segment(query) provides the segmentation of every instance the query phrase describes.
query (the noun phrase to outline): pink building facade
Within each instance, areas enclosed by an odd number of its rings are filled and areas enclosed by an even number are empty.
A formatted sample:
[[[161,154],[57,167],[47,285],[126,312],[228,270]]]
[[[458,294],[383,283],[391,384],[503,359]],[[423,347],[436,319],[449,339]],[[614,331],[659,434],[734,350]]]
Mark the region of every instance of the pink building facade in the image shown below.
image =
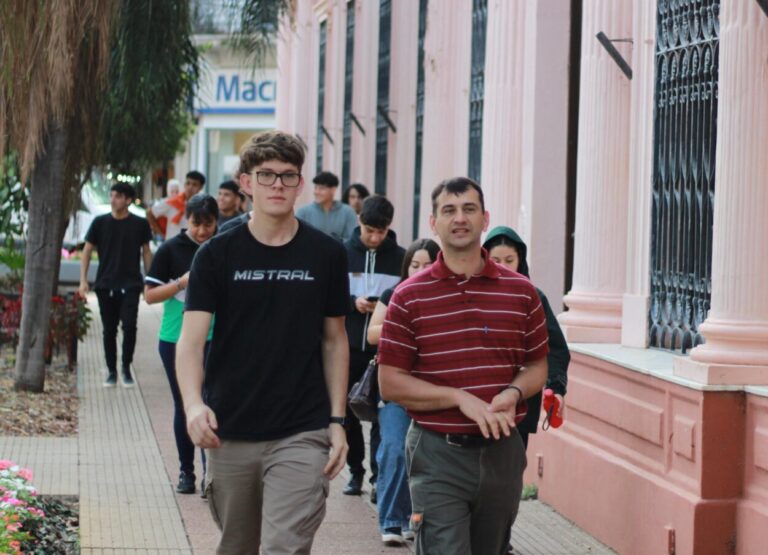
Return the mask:
[[[387,195],[395,206],[394,228],[402,245],[429,234],[430,190],[442,179],[478,170],[492,224],[515,227],[528,244],[531,275],[557,310],[572,351],[565,425],[531,437],[525,482],[537,482],[542,500],[621,553],[765,553],[764,532],[768,525],[768,239],[768,16],[754,0],[591,0],[587,2],[486,0],[296,0],[292,19],[284,22],[278,49],[277,127],[300,135],[309,149],[305,175],[326,169]],[[669,206],[699,202],[671,227],[677,236],[666,240],[658,225]],[[630,79],[595,36],[602,31],[632,70]],[[672,261],[677,273],[658,270],[677,242],[694,245]],[[693,303],[684,304],[681,282],[700,279],[705,286],[692,286]],[[684,108],[663,119],[672,100]],[[677,74],[688,80],[666,90]],[[482,41],[477,40],[478,21],[485,25]],[[699,269],[687,277],[686,260]],[[673,184],[666,198],[663,183]]]

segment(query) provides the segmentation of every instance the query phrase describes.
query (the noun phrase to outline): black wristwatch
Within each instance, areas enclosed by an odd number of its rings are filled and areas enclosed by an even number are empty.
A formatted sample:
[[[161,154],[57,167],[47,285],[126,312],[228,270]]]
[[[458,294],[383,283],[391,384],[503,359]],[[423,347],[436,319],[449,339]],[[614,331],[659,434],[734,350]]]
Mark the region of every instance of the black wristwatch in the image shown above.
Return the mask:
[[[329,420],[329,423],[334,424],[340,424],[341,426],[345,426],[347,422],[347,421],[346,417],[335,416],[331,416]]]

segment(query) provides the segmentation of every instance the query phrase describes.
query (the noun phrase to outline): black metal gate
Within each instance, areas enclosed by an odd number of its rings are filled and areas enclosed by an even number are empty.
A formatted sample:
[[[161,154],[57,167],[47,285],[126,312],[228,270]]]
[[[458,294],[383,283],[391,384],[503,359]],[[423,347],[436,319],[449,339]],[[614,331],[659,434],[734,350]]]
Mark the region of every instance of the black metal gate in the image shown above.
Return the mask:
[[[375,194],[386,195],[387,186],[387,162],[389,127],[386,116],[389,110],[390,69],[391,59],[391,34],[392,4],[391,0],[380,0],[379,21],[379,57],[377,87],[376,153],[375,162]]]
[[[317,119],[316,140],[317,144],[316,151],[316,172],[321,172],[323,169],[323,139],[325,88],[326,55],[327,45],[327,20],[320,23],[319,34],[319,55],[318,96]]]
[[[413,238],[419,237],[419,233],[421,202],[421,176],[422,170],[423,136],[424,105],[425,91],[424,87],[425,79],[424,62],[425,56],[424,43],[426,32],[427,20],[428,0],[420,0],[419,9],[418,34],[417,73],[415,143],[414,196],[413,227]]]
[[[472,41],[471,60],[469,144],[468,167],[468,176],[479,182],[481,175],[483,110],[484,98],[484,85],[487,18],[487,0],[473,0],[472,21]]]
[[[719,0],[658,0],[657,21],[653,188],[651,244],[650,345],[684,353],[704,340],[698,330],[710,308],[712,233],[715,181],[715,158],[719,54]]]
[[[350,0],[347,4],[346,39],[344,103],[343,122],[342,163],[342,186],[345,190],[350,184],[351,133],[352,117],[353,72],[354,50],[355,6],[355,0]]]

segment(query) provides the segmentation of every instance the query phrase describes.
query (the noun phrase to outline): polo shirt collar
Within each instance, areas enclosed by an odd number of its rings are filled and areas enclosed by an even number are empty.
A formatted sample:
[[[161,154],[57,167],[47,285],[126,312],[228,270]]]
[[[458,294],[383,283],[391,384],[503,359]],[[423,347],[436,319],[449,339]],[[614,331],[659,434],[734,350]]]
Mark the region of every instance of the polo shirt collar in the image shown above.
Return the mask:
[[[431,276],[436,279],[447,279],[456,275],[453,271],[449,269],[444,260],[442,251],[440,251],[436,260],[430,267]],[[492,279],[498,279],[501,275],[499,268],[491,259],[486,249],[481,247],[482,252],[482,256],[485,263],[483,268],[479,274],[476,274],[472,277],[484,277]]]

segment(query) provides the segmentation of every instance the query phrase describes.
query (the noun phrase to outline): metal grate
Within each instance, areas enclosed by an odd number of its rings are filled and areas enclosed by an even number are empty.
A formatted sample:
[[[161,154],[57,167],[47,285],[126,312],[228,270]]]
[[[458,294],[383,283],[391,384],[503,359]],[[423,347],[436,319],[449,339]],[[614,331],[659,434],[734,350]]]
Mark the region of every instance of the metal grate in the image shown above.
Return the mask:
[[[659,0],[657,11],[656,82],[655,103],[653,189],[651,243],[650,345],[684,353],[705,340],[698,330],[710,308],[712,235],[715,182],[715,154],[718,87],[719,29],[719,0]]]
[[[342,161],[342,186],[345,190],[350,184],[351,133],[352,122],[351,117],[353,86],[354,37],[355,19],[355,4],[354,0],[350,0],[347,5],[346,43],[345,66],[345,78],[344,101],[343,124]]]
[[[316,172],[320,173],[323,169],[323,147],[324,139],[323,135],[324,115],[325,87],[326,54],[327,46],[327,21],[323,21],[320,25],[319,32],[319,67],[318,90],[317,124],[316,135],[317,146],[316,155]]]
[[[375,190],[376,194],[386,195],[387,186],[387,164],[389,125],[384,116],[389,110],[389,97],[391,50],[391,32],[392,4],[391,0],[380,0],[379,21],[379,55],[377,89],[376,153],[375,160]]]
[[[417,70],[415,144],[414,195],[413,226],[413,238],[419,237],[421,190],[422,156],[423,150],[424,92],[425,75],[424,62],[425,57],[424,44],[427,22],[428,0],[420,0],[419,8]]]
[[[482,135],[484,92],[484,74],[486,43],[487,17],[487,0],[473,0],[472,21],[472,41],[471,64],[470,97],[469,148],[468,176],[476,181],[480,182],[482,155]]]

